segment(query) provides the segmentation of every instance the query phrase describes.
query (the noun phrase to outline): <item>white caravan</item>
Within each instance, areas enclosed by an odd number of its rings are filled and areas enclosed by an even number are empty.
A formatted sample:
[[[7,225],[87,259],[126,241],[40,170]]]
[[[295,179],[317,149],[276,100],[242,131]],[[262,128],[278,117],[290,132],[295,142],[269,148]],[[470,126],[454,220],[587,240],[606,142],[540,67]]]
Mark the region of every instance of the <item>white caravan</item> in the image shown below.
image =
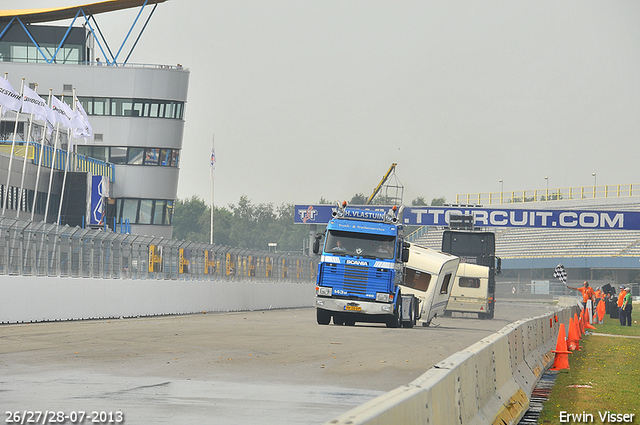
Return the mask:
[[[477,313],[480,319],[492,318],[493,313],[490,309],[489,288],[489,267],[467,263],[460,263],[458,267],[457,273],[446,310],[446,315],[449,316],[452,312],[473,313]]]
[[[415,318],[421,320],[424,326],[428,326],[434,317],[443,316],[447,305],[460,259],[455,256],[432,249],[411,244],[409,248],[409,259],[405,266],[405,277],[401,290],[403,295],[414,295],[419,301]]]

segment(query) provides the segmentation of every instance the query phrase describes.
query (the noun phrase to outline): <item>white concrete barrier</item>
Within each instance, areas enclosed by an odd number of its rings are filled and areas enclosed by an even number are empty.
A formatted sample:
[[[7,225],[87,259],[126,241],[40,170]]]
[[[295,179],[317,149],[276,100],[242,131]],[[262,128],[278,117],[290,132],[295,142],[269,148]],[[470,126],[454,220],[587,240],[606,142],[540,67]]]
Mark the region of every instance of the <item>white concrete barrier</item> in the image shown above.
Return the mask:
[[[453,425],[516,424],[528,409],[530,396],[544,371],[552,364],[559,323],[567,325],[574,312],[575,306],[557,312],[513,323],[466,349],[452,355],[409,384],[370,401],[330,421],[326,425],[370,425],[400,423],[404,425],[421,424]]]
[[[0,323],[11,323],[128,317],[196,313],[200,312],[256,310],[278,308],[310,307],[314,305],[314,283],[271,282],[259,281],[199,281],[102,279],[14,276],[0,276]]]

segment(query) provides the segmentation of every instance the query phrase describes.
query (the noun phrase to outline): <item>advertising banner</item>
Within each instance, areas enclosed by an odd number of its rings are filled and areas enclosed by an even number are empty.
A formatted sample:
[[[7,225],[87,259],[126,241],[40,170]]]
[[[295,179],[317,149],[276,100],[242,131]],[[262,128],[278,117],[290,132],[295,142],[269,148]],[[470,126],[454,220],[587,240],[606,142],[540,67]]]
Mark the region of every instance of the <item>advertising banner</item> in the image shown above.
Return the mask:
[[[205,251],[205,256],[204,273],[207,274],[211,274],[209,275],[215,274],[216,266],[215,256],[214,251]]]
[[[105,200],[108,190],[108,180],[103,176],[91,176],[90,200],[89,205],[89,210],[87,215],[89,218],[89,225],[100,225],[104,224],[105,208]]]
[[[544,228],[640,230],[640,211],[618,211],[563,209],[550,209],[536,208],[518,209],[499,207],[438,207],[425,206],[421,207],[408,207],[403,210],[402,223],[406,225],[431,226],[448,227],[451,216],[474,216],[474,227],[503,227]],[[332,214],[336,207],[331,205],[295,205],[294,223],[301,224],[327,224],[332,218]],[[392,207],[386,206],[364,206],[355,208],[374,211],[387,211]]]
[[[181,249],[183,248],[179,249],[179,273],[183,274],[187,274],[190,272],[191,254],[191,249]]]
[[[149,255],[148,272],[162,272],[163,270],[162,246],[154,245],[149,245]]]

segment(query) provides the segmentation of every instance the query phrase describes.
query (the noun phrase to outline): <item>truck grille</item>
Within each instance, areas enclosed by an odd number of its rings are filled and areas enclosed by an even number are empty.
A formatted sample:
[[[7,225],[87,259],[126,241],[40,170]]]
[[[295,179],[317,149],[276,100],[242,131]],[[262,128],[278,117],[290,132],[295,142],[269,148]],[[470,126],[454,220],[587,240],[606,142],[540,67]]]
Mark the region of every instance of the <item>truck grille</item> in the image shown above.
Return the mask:
[[[345,265],[344,268],[344,289],[350,292],[363,294],[366,293],[368,278],[368,269],[364,267]]]
[[[323,268],[322,286],[332,286],[336,290],[344,290],[350,295],[371,298],[375,297],[375,292],[388,292],[391,280],[392,271],[387,269],[378,269],[359,266],[338,264],[324,263]]]

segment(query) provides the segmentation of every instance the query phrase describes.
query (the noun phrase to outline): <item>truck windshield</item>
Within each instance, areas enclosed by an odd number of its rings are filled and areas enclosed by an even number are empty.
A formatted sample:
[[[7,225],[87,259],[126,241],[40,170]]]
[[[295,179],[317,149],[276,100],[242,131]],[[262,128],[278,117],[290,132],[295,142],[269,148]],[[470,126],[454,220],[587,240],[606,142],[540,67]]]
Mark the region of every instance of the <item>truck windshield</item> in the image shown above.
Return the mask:
[[[340,255],[346,255],[367,258],[394,259],[395,237],[393,236],[368,234],[331,230],[327,234],[325,245],[325,252]]]

